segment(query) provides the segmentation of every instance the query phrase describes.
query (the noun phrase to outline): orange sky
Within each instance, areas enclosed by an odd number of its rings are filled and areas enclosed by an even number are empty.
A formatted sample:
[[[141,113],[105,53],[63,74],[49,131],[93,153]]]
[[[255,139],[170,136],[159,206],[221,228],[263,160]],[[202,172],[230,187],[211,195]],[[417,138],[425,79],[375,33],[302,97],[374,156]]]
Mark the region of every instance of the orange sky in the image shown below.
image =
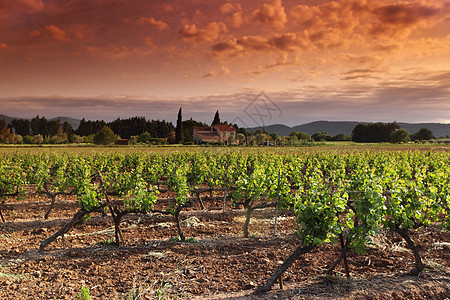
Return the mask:
[[[175,120],[178,108],[182,105],[184,117],[210,122],[216,110],[220,110],[222,119],[237,120],[248,126],[278,123],[295,125],[317,120],[396,121],[415,122],[450,122],[450,1],[433,0],[429,1],[351,0],[337,1],[303,0],[248,1],[126,0],[0,0],[0,114],[23,117],[32,117],[38,114],[48,117],[65,116],[108,120],[139,115],[152,119]],[[260,112],[265,120],[252,119],[249,108]],[[254,101],[262,91],[272,100]],[[264,103],[277,106],[272,114],[267,108]]]

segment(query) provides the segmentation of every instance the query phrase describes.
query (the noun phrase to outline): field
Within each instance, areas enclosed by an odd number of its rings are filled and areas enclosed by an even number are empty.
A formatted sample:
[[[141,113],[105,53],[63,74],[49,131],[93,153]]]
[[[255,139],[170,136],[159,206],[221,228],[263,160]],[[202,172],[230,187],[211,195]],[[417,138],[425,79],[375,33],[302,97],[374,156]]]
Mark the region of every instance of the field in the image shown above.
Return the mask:
[[[382,226],[377,233],[364,235],[371,240],[365,243],[365,255],[356,247],[349,249],[346,256],[351,276],[347,279],[344,264],[340,262],[330,275],[325,274],[330,265],[342,252],[342,246],[327,239],[334,234],[328,227],[326,237],[285,271],[282,277],[283,289],[276,283],[269,292],[262,295],[254,295],[257,286],[262,286],[298,245],[308,240],[304,235],[295,233],[300,229],[298,219],[303,217],[296,207],[288,205],[278,211],[277,234],[274,235],[275,209],[270,205],[269,189],[259,193],[251,205],[245,201],[254,194],[244,194],[250,187],[238,180],[248,169],[238,176],[214,167],[209,169],[222,176],[230,175],[232,188],[244,195],[243,199],[233,198],[230,193],[223,212],[223,200],[226,177],[217,178],[211,191],[209,181],[213,173],[204,173],[200,179],[194,177],[192,162],[207,156],[207,160],[237,152],[237,161],[243,156],[253,157],[257,153],[263,153],[259,159],[265,168],[274,157],[294,154],[303,159],[303,155],[333,161],[327,153],[365,153],[369,150],[379,154],[388,151],[401,163],[405,162],[391,153],[404,153],[410,159],[427,159],[426,153],[437,153],[429,163],[442,160],[444,164],[449,160],[448,147],[436,146],[373,146],[335,145],[307,148],[292,148],[208,149],[191,147],[169,148],[50,148],[40,147],[19,149],[20,155],[46,153],[66,153],[88,155],[112,155],[116,162],[127,153],[163,154],[178,155],[167,161],[178,167],[156,179],[161,192],[150,207],[140,203],[138,181],[130,188],[130,183],[117,176],[126,174],[105,167],[101,173],[108,191],[118,187],[111,183],[120,183],[133,191],[131,198],[115,194],[109,199],[118,212],[127,212],[120,220],[121,244],[116,245],[114,219],[108,211],[105,215],[92,211],[90,219],[77,224],[63,236],[59,236],[43,250],[39,251],[42,242],[70,221],[84,203],[77,193],[58,196],[48,218],[44,218],[51,201],[48,194],[36,192],[41,184],[28,179],[23,195],[3,197],[1,208],[5,222],[0,224],[0,299],[76,299],[84,287],[89,289],[92,299],[170,299],[174,298],[221,299],[390,299],[448,299],[450,295],[450,232],[440,229],[447,216],[445,210],[435,210],[432,203],[417,210],[426,213],[431,217],[413,217],[427,224],[408,231],[422,258],[425,268],[415,276],[405,275],[415,267],[415,258],[404,238]],[[423,198],[438,199],[449,195],[447,190],[424,189]],[[162,213],[179,206],[183,208],[179,211],[180,227],[187,240],[179,241],[180,232],[174,219],[175,213]],[[254,210],[250,220],[248,238],[243,235],[248,208],[263,204],[267,206]],[[62,187],[57,184],[58,172],[48,179],[53,193]],[[333,213],[340,212],[342,218],[348,215],[348,209],[333,207]],[[181,179],[191,183],[184,199]],[[97,188],[101,187],[101,179],[93,178],[88,185]],[[307,200],[300,197],[285,200],[291,202],[307,204]],[[192,156],[185,173],[176,173],[188,159]],[[297,186],[284,195],[301,194]],[[18,149],[0,148],[8,156]],[[65,167],[65,177],[69,177],[71,160]],[[193,191],[197,191],[204,205],[203,210]],[[270,175],[268,167],[263,173],[276,179],[276,172]],[[93,203],[91,209],[103,205],[101,201]],[[339,219],[337,224],[348,224],[348,219]],[[405,150],[417,150],[415,158]],[[351,225],[344,230],[348,234],[354,229]],[[448,165],[444,166],[443,172],[448,175]],[[339,181],[333,172],[335,187]],[[306,186],[310,179],[304,178],[302,182]],[[125,197],[137,202],[124,202]],[[309,226],[303,218],[304,230]],[[350,154],[347,162],[354,161]],[[258,188],[252,185],[252,193]],[[159,183],[164,177],[167,182]]]
[[[166,154],[186,152],[203,152],[205,151],[219,153],[236,152],[251,153],[255,152],[284,153],[335,152],[356,152],[367,151],[371,152],[388,151],[450,151],[450,145],[436,144],[392,144],[388,143],[366,144],[361,144],[350,142],[327,142],[322,144],[300,147],[266,147],[262,146],[258,147],[213,147],[191,146],[108,146],[110,147],[86,145],[81,144],[77,146],[69,145],[36,145],[26,145],[18,147],[17,145],[0,145],[0,154],[23,153],[70,153],[74,154],[87,153],[118,153],[122,154],[133,153],[161,153]]]

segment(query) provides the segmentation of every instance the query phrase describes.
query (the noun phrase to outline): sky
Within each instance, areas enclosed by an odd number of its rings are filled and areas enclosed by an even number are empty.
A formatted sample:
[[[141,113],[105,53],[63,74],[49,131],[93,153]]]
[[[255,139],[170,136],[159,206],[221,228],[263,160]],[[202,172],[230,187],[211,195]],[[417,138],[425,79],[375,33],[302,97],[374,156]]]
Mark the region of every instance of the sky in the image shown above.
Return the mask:
[[[215,0],[0,0],[0,114],[28,118],[38,115],[50,118],[61,116],[107,121],[136,116],[175,122],[179,107],[183,108],[183,117],[210,123],[218,109],[222,120],[248,127],[281,123],[292,126],[318,120],[386,122],[435,122],[450,123],[450,0],[349,0],[337,1],[315,0],[277,0],[273,1]]]

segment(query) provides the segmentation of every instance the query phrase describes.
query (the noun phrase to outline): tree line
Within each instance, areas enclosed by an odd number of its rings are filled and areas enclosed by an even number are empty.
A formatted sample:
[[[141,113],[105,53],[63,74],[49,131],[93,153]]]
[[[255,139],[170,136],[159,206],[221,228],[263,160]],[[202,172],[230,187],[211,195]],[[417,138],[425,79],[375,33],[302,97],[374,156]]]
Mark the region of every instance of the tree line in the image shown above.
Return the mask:
[[[112,144],[120,138],[129,140],[130,144],[141,143],[159,144],[174,143],[194,143],[193,134],[194,127],[207,127],[205,123],[196,121],[191,118],[187,120],[182,121],[182,110],[180,107],[178,115],[176,126],[164,120],[148,120],[144,117],[134,117],[126,119],[117,119],[108,123],[102,120],[91,121],[84,118],[80,121],[78,128],[73,129],[70,123],[66,121],[62,123],[60,120],[49,120],[44,117],[37,116],[31,119],[13,119],[8,125],[5,120],[0,120],[0,143],[33,144],[93,143],[100,144]],[[390,123],[380,123],[358,124],[353,130],[351,136],[340,134],[332,136],[325,132],[318,132],[311,135],[301,132],[292,132],[286,137],[281,137],[276,133],[270,133],[264,130],[250,132],[236,124],[232,124],[236,130],[236,136],[240,142],[249,145],[287,145],[294,146],[316,141],[352,141],[360,143],[378,143],[383,142],[402,143],[412,141],[420,141],[434,139],[433,133],[427,128],[420,129],[417,133],[411,134],[405,129],[401,128],[396,122]],[[217,111],[211,124],[229,124],[220,120],[219,111]]]
[[[122,138],[126,139],[146,133],[150,138],[169,139],[175,129],[172,123],[164,120],[146,120],[145,117],[134,117],[126,119],[117,119],[111,122],[106,122],[102,120],[97,120],[93,121],[83,118],[80,123],[77,129],[73,129],[70,123],[66,121],[62,123],[60,120],[49,120],[44,117],[36,116],[30,120],[26,119],[14,119],[7,125],[5,120],[0,120],[0,142],[5,143],[13,143],[38,144],[45,143],[52,144],[94,142],[94,138],[99,135],[114,135],[114,139]]]
[[[435,138],[431,130],[425,128],[421,128],[418,132],[411,135],[406,129],[400,127],[396,122],[388,123],[383,123],[379,122],[377,123],[363,124],[359,124],[353,129],[352,134],[352,139],[354,142],[375,143],[387,142],[396,143],[403,143],[411,141],[411,140],[416,141],[430,140]]]

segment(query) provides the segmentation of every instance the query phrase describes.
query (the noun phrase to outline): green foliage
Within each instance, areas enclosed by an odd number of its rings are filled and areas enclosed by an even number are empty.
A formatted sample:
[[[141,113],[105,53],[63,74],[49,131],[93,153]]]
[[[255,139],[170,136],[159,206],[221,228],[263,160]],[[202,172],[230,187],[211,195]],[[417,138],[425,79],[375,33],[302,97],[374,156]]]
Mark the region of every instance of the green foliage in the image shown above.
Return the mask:
[[[434,135],[433,135],[432,131],[426,128],[421,128],[419,131],[411,136],[411,140],[415,140],[419,141],[428,140],[434,139]]]
[[[390,135],[390,142],[395,143],[405,143],[410,141],[410,137],[409,132],[405,129],[395,129]]]
[[[141,134],[140,134],[137,140],[140,143],[147,143],[152,138],[150,133],[149,132],[145,132]]]
[[[278,133],[274,132],[272,133],[269,134],[269,135],[273,141],[276,141],[280,139],[280,135],[279,137]]]
[[[91,298],[89,289],[84,286],[83,285],[80,292],[77,296],[77,300],[91,300]]]
[[[337,154],[333,153],[295,154],[274,154],[231,152],[221,153],[217,151],[201,153],[152,154],[148,155],[136,153],[126,155],[114,154],[88,154],[72,155],[66,154],[4,155],[0,161],[0,195],[5,197],[14,193],[23,194],[25,187],[33,185],[39,193],[60,193],[77,195],[80,208],[90,212],[105,207],[106,195],[114,195],[115,208],[122,213],[140,213],[151,212],[158,199],[158,189],[167,189],[174,197],[166,211],[175,215],[190,202],[191,195],[198,188],[207,186],[213,190],[224,189],[235,204],[241,204],[249,210],[273,205],[278,196],[280,208],[294,207],[299,236],[306,245],[318,245],[322,243],[335,242],[343,235],[346,246],[359,253],[364,253],[365,247],[371,236],[382,228],[393,230],[397,228],[414,229],[436,222],[450,230],[450,155],[445,152],[392,152]],[[100,184],[99,173],[104,185]]]
[[[33,144],[33,137],[29,135],[25,135],[24,137],[23,135],[23,143],[26,144]]]
[[[112,238],[106,239],[99,242],[96,244],[103,245],[110,245],[115,243],[115,239],[113,236]]]
[[[396,122],[390,123],[385,123],[377,122],[379,123],[359,124],[353,129],[352,134],[352,140],[356,142],[372,142],[376,143],[383,142],[390,142],[390,134],[395,130],[401,128]]]
[[[93,141],[94,143],[98,145],[108,145],[112,144],[116,142],[118,138],[111,129],[110,127],[106,126],[105,126],[94,136]]]
[[[322,131],[323,132],[318,132],[313,134],[311,137],[314,141],[327,141],[332,140],[332,136],[327,133]]]

